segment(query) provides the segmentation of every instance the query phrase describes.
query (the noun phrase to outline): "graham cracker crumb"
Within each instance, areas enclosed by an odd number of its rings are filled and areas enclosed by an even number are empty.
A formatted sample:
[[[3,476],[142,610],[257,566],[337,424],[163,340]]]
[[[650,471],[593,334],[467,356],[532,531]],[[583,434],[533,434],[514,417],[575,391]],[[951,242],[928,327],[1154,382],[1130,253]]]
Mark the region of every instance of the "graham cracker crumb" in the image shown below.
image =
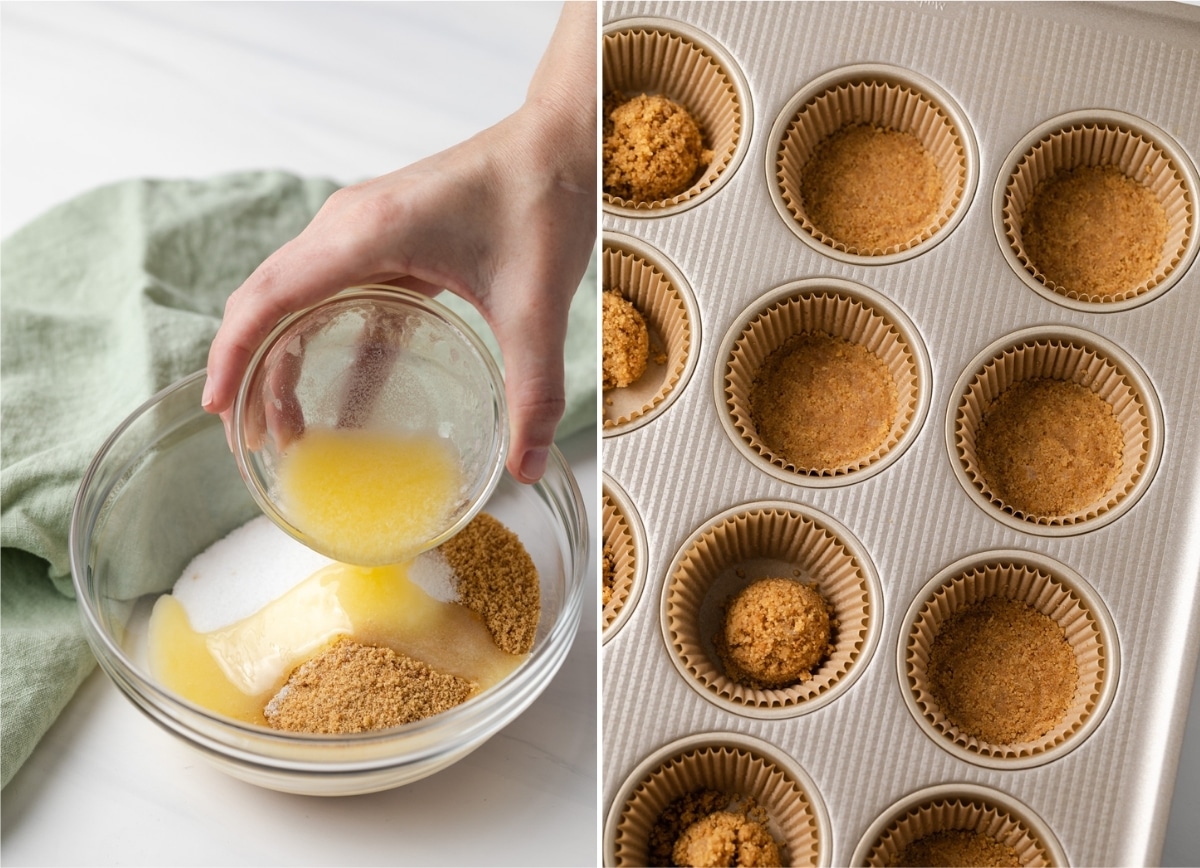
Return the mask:
[[[615,557],[609,545],[606,542],[603,547],[603,561],[602,576],[603,580],[602,591],[602,605],[607,606],[612,599],[615,588]]]
[[[983,868],[1016,868],[1022,864],[1016,849],[985,834],[967,830],[945,830],[926,835],[910,843],[888,864],[893,868],[920,868],[924,866],[945,866],[949,868],[956,866],[979,866]]]
[[[782,866],[779,847],[767,829],[769,818],[766,811],[752,799],[708,789],[698,789],[673,800],[663,809],[650,832],[648,844],[648,865],[653,866],[701,866],[705,865]],[[724,860],[732,854],[734,861]],[[743,858],[752,861],[736,861]]]
[[[602,369],[604,389],[621,388],[631,385],[643,375],[648,363],[650,348],[649,332],[644,318],[634,305],[622,296],[619,290],[609,290],[602,293]]]
[[[807,332],[792,336],[765,359],[756,374],[749,393],[750,414],[759,437],[771,451],[800,469],[831,470],[862,462],[886,441],[898,411],[897,391],[888,366],[866,348],[847,339],[820,332]]]
[[[1085,386],[1072,382],[1046,378],[1020,381],[1004,391],[984,412],[975,441],[980,473],[995,496],[1008,506],[1033,516],[1065,516],[1081,511],[1101,500],[1116,482],[1122,467],[1123,436],[1110,404]]]
[[[757,689],[770,689],[810,680],[814,669],[832,652],[831,634],[836,622],[831,616],[831,607],[815,587],[787,578],[763,578],[745,587],[727,603],[722,631],[714,639],[715,647],[729,678]]]
[[[1165,210],[1153,191],[1127,176],[1116,166],[1085,166],[1061,171],[1039,183],[1029,203],[1021,236],[1029,261],[1051,282],[1080,296],[1113,299],[1153,279],[1169,232]]]
[[[1023,602],[1001,597],[987,597],[952,615],[942,624],[931,646],[927,673],[929,688],[948,719],[964,733],[992,744],[1014,744],[1037,741],[1061,722],[1072,705],[1078,684],[1078,671],[1075,655],[1061,627],[1053,619]]]
[[[605,95],[603,109],[603,188],[605,193],[636,202],[650,202],[670,198],[687,190],[700,170],[713,160],[712,152],[704,148],[701,131],[695,120],[685,107],[663,96],[642,94],[628,99],[618,92]]]
[[[935,160],[913,133],[857,123],[837,131],[819,143],[802,170],[800,192],[808,218],[819,231],[848,247],[860,250],[885,250],[913,242],[938,221],[944,186]]]
[[[437,672],[422,662],[379,646],[365,645],[343,638],[295,669],[284,686],[263,711],[271,728],[292,732],[345,734],[387,728],[430,717],[463,703],[476,692],[476,684],[456,676]]]
[[[782,861],[778,845],[763,824],[750,819],[744,814],[731,811],[720,811],[705,816],[686,828],[675,843],[673,850],[674,865],[702,868],[729,868],[733,866],[782,866]]]
[[[540,613],[540,583],[535,564],[518,537],[495,518],[481,512],[461,531],[438,547],[458,578],[459,602],[481,616],[496,645],[510,654],[526,654],[532,649]]]

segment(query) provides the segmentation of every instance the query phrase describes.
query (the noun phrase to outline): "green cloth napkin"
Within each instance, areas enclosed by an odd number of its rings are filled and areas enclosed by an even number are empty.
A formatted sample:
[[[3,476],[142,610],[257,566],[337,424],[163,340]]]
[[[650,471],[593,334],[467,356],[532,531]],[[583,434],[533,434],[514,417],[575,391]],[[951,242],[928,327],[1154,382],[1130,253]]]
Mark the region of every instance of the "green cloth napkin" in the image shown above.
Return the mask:
[[[133,180],[100,188],[53,209],[4,240],[0,250],[0,648],[0,742],[3,786],[8,783],[94,665],[76,609],[68,559],[68,527],[76,490],[90,460],[112,429],[156,391],[203,367],[228,295],[271,253],[302,230],[337,185],[278,172],[250,172],[203,180]],[[567,411],[557,433],[563,438],[596,422],[596,284],[595,256],[572,305],[567,354]],[[497,353],[494,339],[473,307],[445,293],[440,297],[468,320]]]

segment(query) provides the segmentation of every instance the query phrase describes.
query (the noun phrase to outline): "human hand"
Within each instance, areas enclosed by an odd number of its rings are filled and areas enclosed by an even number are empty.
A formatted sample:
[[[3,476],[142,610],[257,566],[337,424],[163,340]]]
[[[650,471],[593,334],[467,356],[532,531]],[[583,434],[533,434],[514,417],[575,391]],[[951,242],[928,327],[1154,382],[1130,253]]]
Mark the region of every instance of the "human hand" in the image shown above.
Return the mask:
[[[224,320],[210,348],[203,406],[221,415],[228,431],[232,402],[252,354],[281,317],[311,305],[347,287],[370,283],[401,286],[432,296],[444,288],[472,302],[494,332],[503,354],[510,425],[509,471],[521,482],[536,482],[543,474],[554,431],[565,407],[563,355],[570,300],[584,272],[596,238],[595,4],[568,4],[521,109],[467,141],[410,166],[333,194],[302,233],[263,262],[227,301]]]

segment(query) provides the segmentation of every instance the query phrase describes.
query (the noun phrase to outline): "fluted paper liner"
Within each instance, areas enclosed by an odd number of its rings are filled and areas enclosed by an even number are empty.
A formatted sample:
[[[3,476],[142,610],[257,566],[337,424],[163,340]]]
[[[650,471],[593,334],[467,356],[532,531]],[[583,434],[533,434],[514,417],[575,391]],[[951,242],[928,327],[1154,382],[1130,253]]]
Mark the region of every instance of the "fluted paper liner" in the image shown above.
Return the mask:
[[[1007,239],[1020,263],[1035,280],[1052,292],[1071,299],[1102,305],[1134,299],[1165,285],[1182,261],[1195,233],[1195,193],[1189,190],[1182,170],[1164,149],[1147,134],[1113,123],[1079,123],[1052,132],[1033,145],[1019,161],[1006,185],[1002,209],[1002,224]],[[1128,177],[1151,190],[1164,210],[1168,228],[1166,239],[1152,277],[1111,295],[1092,294],[1057,284],[1039,271],[1038,264],[1029,258],[1023,240],[1024,224],[1038,184],[1062,171],[1099,166],[1115,167]]]
[[[662,95],[685,107],[699,125],[704,147],[712,151],[713,158],[707,167],[702,167],[688,190],[669,198],[643,202],[630,200],[604,193],[605,204],[636,212],[663,210],[695,198],[711,187],[730,165],[743,136],[743,103],[747,96],[740,93],[731,71],[725,69],[715,53],[666,21],[659,26],[638,26],[607,31],[603,38],[603,94],[618,92],[630,98],[641,94]]]
[[[765,810],[769,819],[768,830],[779,845],[783,864],[793,866],[818,865],[821,849],[818,820],[811,798],[799,781],[751,746],[738,746],[735,736],[724,736],[723,744],[686,749],[662,763],[633,788],[626,802],[613,808],[621,813],[615,829],[615,866],[644,866],[648,864],[650,833],[662,812],[673,800],[702,789],[712,789],[735,797],[735,804],[750,801]]]
[[[612,553],[614,565],[614,586],[611,600],[603,607],[602,628],[607,631],[629,601],[637,573],[637,553],[631,528],[625,514],[606,485],[603,492],[602,505],[602,536],[604,547]]]
[[[735,429],[755,454],[774,467],[799,478],[843,477],[877,463],[896,447],[913,426],[922,388],[916,356],[906,337],[890,318],[864,300],[834,291],[819,290],[799,293],[772,304],[749,322],[733,346],[724,376],[726,409]],[[885,363],[892,377],[897,397],[894,421],[883,442],[871,452],[845,465],[809,467],[798,466],[772,450],[759,436],[750,411],[750,391],[760,367],[767,357],[794,335],[807,332],[829,334],[862,346]]]
[[[951,218],[964,201],[968,184],[967,151],[963,136],[949,116],[933,98],[911,85],[869,77],[862,79],[851,77],[807,101],[787,127],[781,142],[777,143],[776,177],[783,200],[792,217],[817,241],[838,251],[859,256],[882,256],[908,250],[932,238]],[[884,248],[859,248],[824,233],[810,219],[801,191],[805,168],[820,143],[842,129],[862,124],[913,134],[933,158],[942,181],[942,198],[931,221],[907,241]]]
[[[784,716],[803,713],[820,702],[831,699],[863,658],[878,602],[866,569],[844,541],[817,518],[781,505],[748,508],[713,522],[681,554],[669,578],[664,599],[664,615],[668,642],[680,665],[709,698],[735,712],[751,716]],[[757,689],[732,680],[726,674],[714,647],[714,637],[722,630],[725,604],[741,589],[758,579],[768,577],[792,578],[813,585],[833,609],[831,619],[836,622],[831,635],[832,652],[813,670],[811,679],[776,689]]]
[[[944,831],[965,831],[985,834],[1015,850],[1022,866],[1053,866],[1058,864],[1054,852],[1057,848],[1046,842],[1036,829],[1002,805],[980,794],[934,797],[896,816],[873,843],[863,859],[854,863],[879,868],[893,864],[907,846],[928,835]]]
[[[908,630],[905,652],[906,681],[923,715],[925,727],[934,738],[943,738],[970,755],[1027,766],[1041,755],[1085,734],[1085,726],[1098,709],[1111,671],[1112,650],[1100,618],[1073,588],[1046,570],[1016,558],[989,559],[948,578],[917,613]],[[927,670],[931,648],[942,625],[956,613],[992,596],[1025,602],[1060,625],[1075,656],[1078,678],[1075,694],[1061,722],[1043,736],[1033,741],[1004,744],[989,743],[963,732],[946,717],[929,685]]]
[[[1098,520],[1131,495],[1147,477],[1151,455],[1151,417],[1146,398],[1127,371],[1105,351],[1080,338],[1066,336],[1062,338],[1048,337],[1017,342],[1002,349],[976,373],[960,396],[954,421],[954,439],[961,466],[978,493],[996,510],[1032,526],[1069,528]],[[991,488],[980,468],[975,444],[983,415],[995,399],[1018,381],[1046,378],[1084,385],[1110,405],[1122,434],[1121,467],[1115,481],[1103,495],[1083,508],[1066,515],[1030,515],[1003,501]]]
[[[693,348],[693,330],[681,292],[666,274],[641,255],[606,244],[603,250],[602,270],[604,291],[618,291],[644,316],[650,336],[650,356],[645,373],[629,387],[605,389],[603,399],[605,430],[617,429],[651,412],[678,386]],[[656,359],[658,355],[665,355],[665,363]]]

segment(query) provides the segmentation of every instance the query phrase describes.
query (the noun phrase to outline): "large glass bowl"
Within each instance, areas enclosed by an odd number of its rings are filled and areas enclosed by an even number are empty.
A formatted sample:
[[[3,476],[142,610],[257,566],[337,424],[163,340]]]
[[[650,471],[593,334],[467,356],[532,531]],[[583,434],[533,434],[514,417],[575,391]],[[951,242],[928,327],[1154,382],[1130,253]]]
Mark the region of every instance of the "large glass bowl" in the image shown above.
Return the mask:
[[[307,431],[321,429],[406,439],[416,437],[431,439],[453,454],[462,479],[442,522],[433,522],[420,537],[399,543],[407,556],[436,546],[466,526],[487,499],[503,475],[509,441],[502,376],[491,354],[471,328],[449,308],[419,293],[380,284],[351,288],[282,319],[252,357],[232,408],[233,450],[246,481],[263,511],[279,526],[308,547],[336,560],[372,565],[391,562],[401,549],[376,541],[379,550],[365,557],[361,547],[339,536],[332,538],[309,526],[284,494],[279,473],[291,447],[303,440]]]
[[[129,416],[104,443],[84,475],[71,519],[70,554],[73,577],[87,638],[102,668],[120,689],[146,715],[225,772],[257,785],[288,792],[319,795],[348,795],[394,788],[435,773],[461,759],[514,719],[546,688],[567,654],[578,627],[590,538],[581,494],[561,454],[554,448],[543,480],[526,487],[505,474],[482,507],[517,534],[537,565],[541,584],[541,617],[532,653],[508,679],[454,709],[425,720],[378,732],[334,736],[285,733],[228,719],[185,700],[155,682],[145,656],[146,625],[155,600],[172,587],[192,557],[260,513],[228,449],[220,419],[201,410],[202,371],[161,391]]]

